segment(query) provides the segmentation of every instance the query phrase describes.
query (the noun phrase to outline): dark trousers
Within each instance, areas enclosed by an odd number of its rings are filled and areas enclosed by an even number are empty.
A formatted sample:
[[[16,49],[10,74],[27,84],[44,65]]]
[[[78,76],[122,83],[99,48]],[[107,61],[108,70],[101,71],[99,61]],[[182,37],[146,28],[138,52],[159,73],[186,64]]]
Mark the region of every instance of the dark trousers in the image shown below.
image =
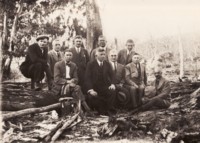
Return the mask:
[[[44,77],[44,73],[46,74],[47,78],[47,83],[50,84],[52,83],[49,83],[53,80],[51,74],[49,66],[45,65],[41,63],[37,63],[30,65],[29,70],[29,74],[31,78],[31,82],[34,82],[32,83],[36,82],[36,83],[41,81]]]
[[[89,105],[92,108],[90,109],[94,109],[96,110],[100,113],[106,113],[106,112],[114,107],[114,104],[116,96],[116,91],[114,90],[109,90],[108,87],[103,87],[99,86],[102,88],[94,89],[98,94],[97,96],[93,96],[89,95],[87,97],[87,101]]]
[[[128,106],[133,109],[137,107],[142,105],[142,98],[144,95],[144,85],[138,85],[138,88],[134,87],[136,86],[131,86],[128,85],[124,86],[128,89],[131,97],[130,101],[131,100],[130,104],[132,105]]]

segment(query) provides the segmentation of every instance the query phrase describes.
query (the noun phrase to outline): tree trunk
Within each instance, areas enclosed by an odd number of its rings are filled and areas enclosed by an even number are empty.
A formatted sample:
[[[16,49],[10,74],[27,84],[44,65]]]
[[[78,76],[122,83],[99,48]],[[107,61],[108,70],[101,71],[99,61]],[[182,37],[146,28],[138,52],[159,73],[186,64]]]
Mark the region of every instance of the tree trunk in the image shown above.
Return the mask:
[[[95,0],[86,0],[86,5],[87,21],[87,48],[90,53],[94,48],[98,47],[97,46],[98,38],[101,34],[102,36],[102,27],[100,15],[99,8],[97,5]]]
[[[2,116],[2,120],[8,120],[12,118],[19,117],[21,116],[30,114],[35,113],[39,113],[44,112],[55,109],[61,106],[61,104],[59,103],[55,103],[57,104],[53,104],[48,106],[36,108],[31,108],[18,111],[10,113],[4,114]]]
[[[179,76],[181,80],[184,75],[184,56],[182,43],[181,39],[181,35],[179,33],[179,49],[180,63],[180,73]]]

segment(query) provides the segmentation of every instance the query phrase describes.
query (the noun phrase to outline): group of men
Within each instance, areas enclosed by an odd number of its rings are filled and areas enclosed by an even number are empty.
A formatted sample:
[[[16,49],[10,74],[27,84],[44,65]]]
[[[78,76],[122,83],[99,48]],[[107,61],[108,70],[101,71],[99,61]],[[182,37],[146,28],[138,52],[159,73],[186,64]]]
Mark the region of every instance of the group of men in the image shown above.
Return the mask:
[[[149,95],[144,95],[145,88],[147,85],[147,78],[145,65],[140,63],[141,57],[134,49],[134,41],[130,39],[126,41],[126,48],[119,51],[107,47],[105,36],[99,36],[98,41],[98,47],[93,50],[89,56],[87,49],[83,48],[82,37],[77,35],[74,40],[74,47],[67,49],[64,53],[60,51],[62,44],[60,40],[54,40],[52,43],[53,49],[49,53],[47,45],[49,36],[41,35],[37,37],[37,43],[29,46],[25,60],[20,67],[22,74],[31,79],[31,88],[35,90],[40,90],[41,86],[40,82],[44,77],[44,73],[46,73],[46,77],[49,90],[50,90],[59,97],[67,96],[71,96],[76,99],[81,101],[82,106],[86,112],[90,112],[91,110],[95,110],[102,114],[109,114],[114,113],[116,108],[122,108],[134,110],[135,109],[147,110],[153,107],[168,108],[170,104],[169,100],[170,88],[169,81],[168,81],[162,77],[162,72],[160,68],[155,68],[154,72],[156,79],[153,83],[153,87],[149,93]],[[146,98],[146,96],[152,98],[150,99]]]

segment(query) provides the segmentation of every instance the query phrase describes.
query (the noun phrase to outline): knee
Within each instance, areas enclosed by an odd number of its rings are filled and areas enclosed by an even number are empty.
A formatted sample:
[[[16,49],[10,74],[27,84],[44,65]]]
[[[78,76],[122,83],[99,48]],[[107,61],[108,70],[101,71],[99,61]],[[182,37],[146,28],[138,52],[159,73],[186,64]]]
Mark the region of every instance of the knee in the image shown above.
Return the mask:
[[[37,68],[41,68],[42,67],[42,63],[35,63],[35,67]]]
[[[130,86],[130,90],[132,91],[136,91],[138,89],[134,86]]]

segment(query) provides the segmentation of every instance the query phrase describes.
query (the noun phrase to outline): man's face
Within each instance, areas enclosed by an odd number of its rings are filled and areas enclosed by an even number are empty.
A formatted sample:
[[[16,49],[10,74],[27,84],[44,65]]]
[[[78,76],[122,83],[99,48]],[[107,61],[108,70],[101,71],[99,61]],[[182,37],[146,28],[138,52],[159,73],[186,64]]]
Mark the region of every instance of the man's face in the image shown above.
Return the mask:
[[[106,56],[105,52],[98,52],[97,55],[97,59],[100,61],[104,61]]]
[[[115,62],[117,61],[117,53],[111,53],[110,56],[110,61]]]
[[[106,45],[106,40],[103,38],[99,38],[98,43],[100,47],[105,47]]]
[[[135,47],[134,43],[130,42],[128,42],[127,41],[126,46],[129,51],[134,50],[134,45]]]
[[[154,75],[156,79],[160,79],[162,76],[162,72],[160,71],[154,71]]]
[[[140,56],[138,55],[133,55],[132,60],[133,63],[139,63],[140,59]]]
[[[61,48],[61,44],[58,42],[57,42],[53,45],[53,49],[57,52],[59,52]]]
[[[75,46],[79,48],[80,46],[81,48],[82,43],[82,39],[78,38],[76,39],[75,40]]]
[[[41,47],[42,48],[47,47],[48,40],[46,39],[39,39],[37,42],[40,48]]]
[[[70,52],[66,52],[65,55],[65,61],[67,62],[71,61],[72,57],[72,53]]]

